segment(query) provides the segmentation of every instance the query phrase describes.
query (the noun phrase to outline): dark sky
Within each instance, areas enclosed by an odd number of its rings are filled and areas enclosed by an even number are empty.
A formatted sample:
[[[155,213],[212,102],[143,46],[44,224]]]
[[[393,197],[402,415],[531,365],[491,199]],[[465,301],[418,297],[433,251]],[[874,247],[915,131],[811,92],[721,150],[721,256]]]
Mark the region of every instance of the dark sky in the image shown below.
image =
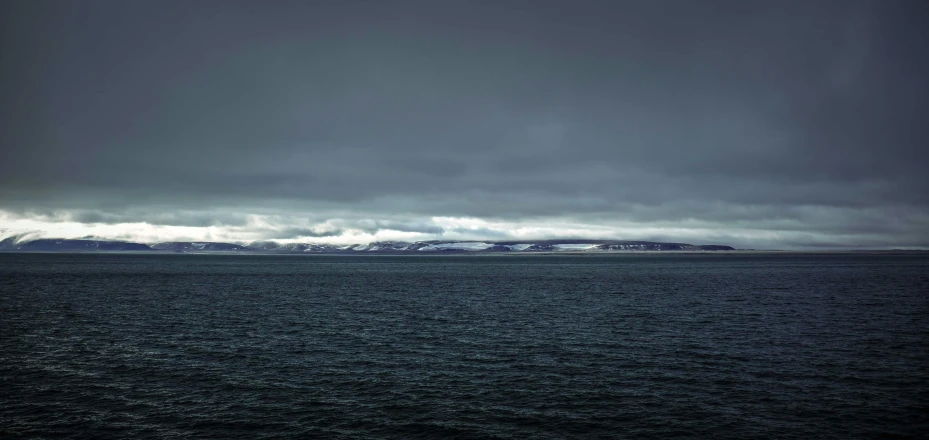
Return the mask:
[[[373,239],[478,239],[572,237],[676,240],[764,248],[929,246],[929,19],[929,1],[518,1],[70,1],[0,1],[0,232],[141,239],[285,240],[351,242]]]

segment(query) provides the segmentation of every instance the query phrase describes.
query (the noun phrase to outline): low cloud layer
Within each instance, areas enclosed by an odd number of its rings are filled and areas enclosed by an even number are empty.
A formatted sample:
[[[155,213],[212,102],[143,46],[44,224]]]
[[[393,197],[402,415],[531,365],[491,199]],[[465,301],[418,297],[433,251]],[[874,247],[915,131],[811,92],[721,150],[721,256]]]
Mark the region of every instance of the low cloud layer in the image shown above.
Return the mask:
[[[184,239],[228,241],[277,240],[351,243],[382,239],[493,239],[569,237],[669,240],[763,248],[929,247],[928,119],[927,6],[921,2],[871,1],[791,3],[741,1],[413,2],[109,2],[8,2],[0,6],[0,76],[0,227],[5,235],[83,236],[150,241]]]

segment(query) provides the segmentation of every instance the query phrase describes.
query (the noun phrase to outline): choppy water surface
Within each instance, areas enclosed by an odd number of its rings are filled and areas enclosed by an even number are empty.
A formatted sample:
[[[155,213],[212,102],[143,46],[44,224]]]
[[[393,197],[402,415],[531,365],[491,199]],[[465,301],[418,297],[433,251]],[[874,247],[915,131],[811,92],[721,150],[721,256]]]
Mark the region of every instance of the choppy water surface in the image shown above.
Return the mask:
[[[215,438],[722,438],[926,438],[929,431],[929,257],[916,255],[690,255],[375,257],[64,254],[0,254],[0,436],[38,438],[210,437]]]

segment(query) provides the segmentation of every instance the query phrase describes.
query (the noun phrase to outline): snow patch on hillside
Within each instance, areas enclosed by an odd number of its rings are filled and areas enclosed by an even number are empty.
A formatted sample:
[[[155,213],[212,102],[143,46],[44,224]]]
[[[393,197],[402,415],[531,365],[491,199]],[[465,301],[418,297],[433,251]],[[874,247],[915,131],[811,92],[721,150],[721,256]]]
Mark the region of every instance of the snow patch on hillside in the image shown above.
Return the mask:
[[[482,251],[491,248],[494,244],[483,242],[450,242],[448,243],[435,243],[418,249],[421,251],[430,251],[453,250],[476,251]]]

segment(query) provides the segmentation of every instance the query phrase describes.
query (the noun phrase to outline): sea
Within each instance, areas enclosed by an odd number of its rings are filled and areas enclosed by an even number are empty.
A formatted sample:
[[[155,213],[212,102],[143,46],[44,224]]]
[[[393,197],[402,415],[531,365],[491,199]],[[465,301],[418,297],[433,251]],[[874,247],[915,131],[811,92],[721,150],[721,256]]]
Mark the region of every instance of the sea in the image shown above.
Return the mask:
[[[91,253],[79,254],[0,254],[0,438],[59,439],[162,438],[268,439],[669,439],[822,439],[929,438],[929,253],[775,253],[711,252],[572,255],[220,255]]]

